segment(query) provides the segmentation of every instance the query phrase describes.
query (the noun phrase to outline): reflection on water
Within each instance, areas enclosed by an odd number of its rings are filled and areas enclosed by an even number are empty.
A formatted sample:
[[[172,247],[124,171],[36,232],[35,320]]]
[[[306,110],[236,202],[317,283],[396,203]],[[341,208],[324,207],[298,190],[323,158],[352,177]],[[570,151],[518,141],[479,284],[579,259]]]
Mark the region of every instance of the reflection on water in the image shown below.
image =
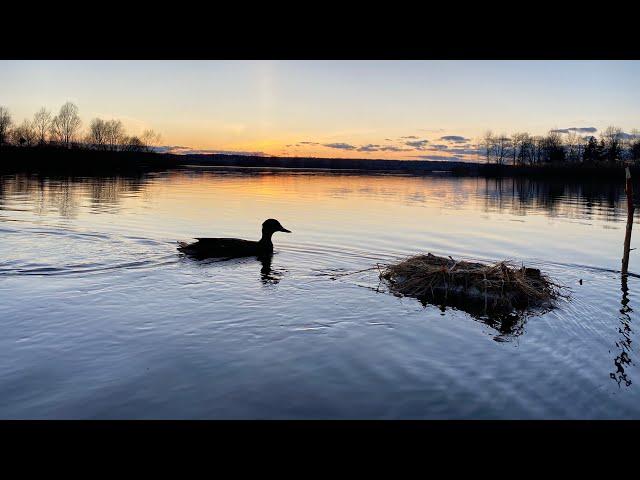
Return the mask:
[[[273,254],[266,254],[258,257],[257,258],[260,262],[262,266],[261,271],[261,281],[266,285],[275,285],[279,283],[282,277],[283,272],[279,270],[277,271],[272,269]]]
[[[631,339],[632,332],[631,327],[631,314],[633,311],[629,304],[628,290],[628,280],[626,276],[622,276],[622,284],[621,289],[622,293],[622,297],[620,313],[620,319],[618,329],[620,336],[619,340],[615,344],[619,352],[614,360],[614,364],[616,368],[615,372],[610,373],[611,378],[616,381],[619,386],[623,384],[628,387],[633,383],[625,370],[625,366],[631,365],[631,360],[630,356],[632,340]]]
[[[246,257],[226,258],[212,257],[205,255],[200,255],[192,253],[187,253],[179,252],[176,256],[183,258],[187,258],[192,262],[202,267],[213,264],[220,264],[220,267],[233,262],[248,263],[255,263],[260,265],[260,280],[265,285],[275,285],[279,283],[284,273],[282,269],[276,270],[272,269],[273,254],[268,254],[260,255],[256,257],[252,256]]]
[[[524,215],[530,211],[544,211],[551,216],[571,214],[588,218],[595,213],[607,215],[612,221],[618,219],[620,214],[620,203],[623,199],[624,189],[624,183],[606,183],[586,180],[578,183],[548,180],[543,181],[524,178],[485,179],[485,196],[487,209],[500,211],[508,210],[516,214]]]
[[[187,169],[136,176],[86,177],[0,176],[0,389],[0,418],[639,418],[640,392],[631,380],[638,374],[632,360],[636,333],[632,329],[637,276],[623,281],[621,302],[619,267],[626,218],[623,183],[566,183],[520,179],[499,179],[250,170]],[[481,261],[508,259],[545,270],[555,281],[572,287],[571,299],[552,311],[489,318],[478,312],[421,303],[414,299],[375,294],[379,281],[374,265],[425,252]],[[274,239],[275,253],[267,258],[193,260],[178,254],[175,243],[202,236],[259,239],[262,221],[277,217],[295,233]],[[632,255],[630,270],[640,270]]]
[[[422,177],[395,175],[370,175],[383,185],[351,187],[328,187],[324,193],[328,196],[342,198],[357,196],[398,198],[399,192],[407,203],[428,203],[434,198],[446,200],[451,205],[467,202],[480,195],[484,201],[484,210],[488,212],[505,211],[518,215],[543,211],[549,216],[564,215],[579,216],[587,218],[594,214],[603,215],[614,222],[621,214],[620,208],[624,193],[624,184],[585,181],[579,183],[521,178],[474,178],[454,179],[450,177]],[[87,198],[91,206],[99,210],[115,212],[123,197],[146,195],[156,179],[178,176],[196,181],[205,181],[214,178],[251,178],[264,182],[285,175],[267,171],[246,169],[240,173],[232,170],[199,170],[176,173],[160,173],[107,177],[44,177],[33,174],[19,174],[3,176],[0,182],[0,202],[4,198],[14,198],[26,195],[37,213],[57,211],[61,216],[70,217],[77,215],[80,197]],[[363,179],[362,175],[339,173],[325,173],[321,175],[339,181],[354,179]],[[293,172],[289,176],[294,178],[302,174]],[[307,173],[306,176],[314,177],[320,174]],[[397,191],[403,182],[408,184]]]
[[[144,180],[142,176],[94,177],[43,177],[36,175],[17,174],[3,177],[0,183],[0,204],[6,198],[19,198],[28,196],[35,213],[42,214],[56,211],[61,217],[70,218],[77,216],[80,206],[80,198],[86,197],[91,207],[97,211],[116,212],[122,196],[135,195],[144,190]]]
[[[432,306],[437,307],[442,313],[446,312],[447,308],[451,308],[465,312],[472,318],[490,327],[498,334],[494,336],[494,340],[501,342],[511,340],[518,337],[524,333],[527,320],[533,316],[538,316],[550,311],[548,310],[536,309],[531,311],[521,310],[515,310],[511,312],[504,312],[487,314],[482,305],[463,301],[457,301],[456,298],[443,299],[437,303],[431,300],[421,299],[421,302],[424,307]]]

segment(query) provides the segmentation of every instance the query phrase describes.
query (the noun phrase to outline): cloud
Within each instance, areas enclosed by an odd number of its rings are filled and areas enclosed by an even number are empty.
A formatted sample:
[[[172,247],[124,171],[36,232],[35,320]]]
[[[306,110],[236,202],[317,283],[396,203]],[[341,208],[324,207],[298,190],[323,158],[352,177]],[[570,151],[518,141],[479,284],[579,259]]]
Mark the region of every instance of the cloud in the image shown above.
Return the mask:
[[[550,132],[555,133],[567,134],[572,132],[577,133],[594,133],[598,131],[599,130],[595,127],[568,127],[570,128],[556,129],[550,130]]]
[[[424,150],[426,146],[429,142],[428,140],[416,140],[414,141],[406,141],[405,144],[414,148],[417,150]]]
[[[399,138],[401,139],[416,139],[420,138],[416,136],[411,135],[413,136],[403,136]]]
[[[184,146],[177,146],[162,146],[154,147],[154,151],[161,153],[166,153],[180,155],[209,155],[214,154],[231,155],[254,156],[271,156],[265,152],[255,151],[246,151],[226,150],[204,149],[196,149]]]
[[[434,153],[423,155],[417,155],[413,157],[424,160],[441,161],[458,161],[462,162],[475,160],[475,157],[482,151],[478,148],[465,148],[456,146],[454,147],[438,144],[434,144],[429,147],[429,149],[434,150]],[[443,153],[436,153],[441,152]]]
[[[385,145],[385,146],[374,144],[366,144],[368,145],[363,145],[357,148],[357,151],[363,152],[386,151],[395,152],[410,151],[413,149],[404,148],[396,146],[390,145]]]
[[[328,144],[323,144],[323,146],[330,148],[346,150],[353,150],[357,149],[357,147],[353,145],[345,143],[332,143]]]
[[[448,152],[455,155],[474,155],[478,154],[481,150],[478,148],[451,148],[446,151]]]
[[[357,148],[357,151],[364,152],[380,151],[380,145],[368,144],[369,145],[364,145]]]
[[[411,149],[404,148],[395,146],[384,146],[379,149],[381,151],[401,152],[404,151],[411,151]]]
[[[620,134],[620,138],[625,139],[632,140],[630,139],[640,138],[640,134],[636,134],[623,132]]]
[[[415,148],[409,148],[393,145],[367,144],[359,145],[341,142],[321,144],[317,142],[306,141],[302,142],[298,142],[295,146],[310,145],[321,145],[328,148],[350,151],[367,152],[374,152],[378,151],[383,152],[405,152],[414,150],[417,145],[417,150],[423,150],[422,146],[429,141],[425,140],[422,140],[414,142],[406,142],[409,143],[414,143],[414,145],[409,145]],[[287,145],[288,148],[291,145]]]
[[[169,153],[173,150],[182,149],[189,149],[189,147],[177,146],[155,146],[157,147],[152,147],[153,150],[158,153]]]
[[[439,155],[435,154],[436,155],[419,155],[413,157],[418,158],[425,160],[438,161],[463,161],[462,159],[454,156]]]
[[[454,143],[465,143],[470,141],[471,140],[462,136],[454,135],[446,135],[448,136],[443,136],[439,138],[439,140]]]

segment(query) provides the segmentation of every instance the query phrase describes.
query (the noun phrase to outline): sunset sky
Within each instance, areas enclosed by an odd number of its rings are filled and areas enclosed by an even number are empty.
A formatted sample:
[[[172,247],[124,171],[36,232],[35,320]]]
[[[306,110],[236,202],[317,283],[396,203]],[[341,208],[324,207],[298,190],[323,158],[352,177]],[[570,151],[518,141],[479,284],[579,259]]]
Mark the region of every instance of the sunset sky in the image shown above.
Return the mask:
[[[151,127],[162,135],[162,143],[170,151],[253,152],[273,155],[360,158],[438,159],[476,160],[475,145],[486,130],[509,133],[520,131],[542,134],[551,129],[622,127],[626,132],[640,127],[640,62],[634,61],[0,61],[0,105],[8,107],[16,124],[31,116],[43,105],[55,113],[66,100],[78,104],[84,129],[94,117],[121,119],[131,135]]]

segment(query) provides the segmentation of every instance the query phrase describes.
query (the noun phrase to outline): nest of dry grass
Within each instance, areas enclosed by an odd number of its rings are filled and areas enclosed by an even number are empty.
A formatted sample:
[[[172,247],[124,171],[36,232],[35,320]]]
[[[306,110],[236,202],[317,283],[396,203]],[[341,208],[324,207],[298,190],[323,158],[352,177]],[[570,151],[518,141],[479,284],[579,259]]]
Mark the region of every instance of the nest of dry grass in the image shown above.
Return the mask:
[[[407,259],[397,264],[387,266],[380,272],[380,278],[386,280],[393,293],[414,297],[434,303],[446,302],[461,305],[470,304],[483,306],[485,313],[535,307],[551,307],[554,300],[563,295],[561,286],[555,283],[538,269],[520,266],[504,261],[489,265],[485,264],[436,256],[430,253],[426,255],[418,255]]]

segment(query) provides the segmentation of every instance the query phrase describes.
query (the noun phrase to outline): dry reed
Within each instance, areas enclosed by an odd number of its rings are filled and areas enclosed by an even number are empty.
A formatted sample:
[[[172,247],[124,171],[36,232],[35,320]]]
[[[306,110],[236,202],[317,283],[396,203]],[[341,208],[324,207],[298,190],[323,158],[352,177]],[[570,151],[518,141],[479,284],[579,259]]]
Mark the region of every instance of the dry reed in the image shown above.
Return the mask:
[[[485,313],[552,305],[553,301],[562,295],[562,287],[552,281],[538,269],[519,267],[507,261],[502,261],[491,265],[436,256],[430,253],[426,255],[417,255],[396,264],[386,266],[380,273],[380,278],[387,281],[392,292],[399,294],[441,303],[461,303],[484,304]]]

